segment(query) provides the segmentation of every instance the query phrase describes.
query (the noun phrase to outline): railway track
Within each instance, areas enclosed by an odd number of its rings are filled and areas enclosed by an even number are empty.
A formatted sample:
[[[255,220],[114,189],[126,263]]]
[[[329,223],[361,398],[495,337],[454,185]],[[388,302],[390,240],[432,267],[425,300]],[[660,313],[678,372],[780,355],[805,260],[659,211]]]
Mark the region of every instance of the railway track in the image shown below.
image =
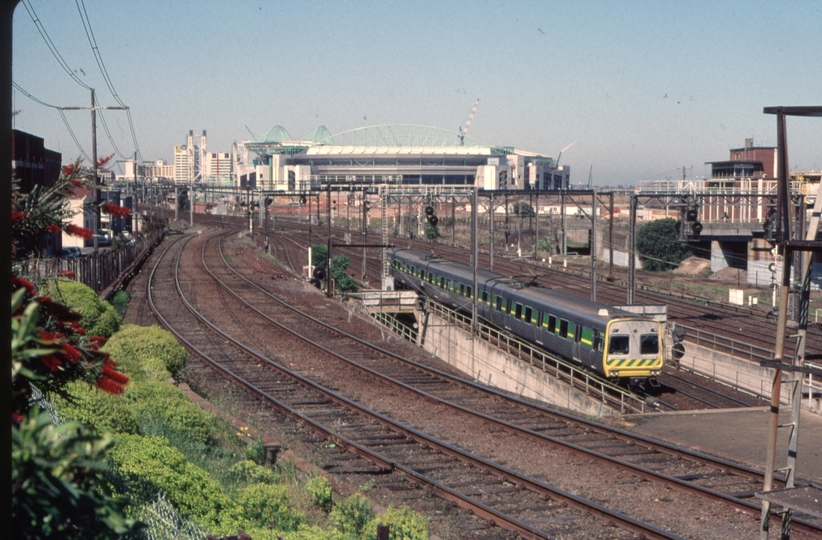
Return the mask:
[[[439,496],[471,510],[476,515],[519,534],[539,538],[551,538],[584,529],[586,538],[633,538],[635,533],[655,538],[680,538],[655,527],[553,487],[546,483],[471,454],[390,419],[283,367],[250,349],[213,325],[197,310],[185,291],[191,292],[188,279],[179,277],[179,256],[164,254],[151,274],[150,301],[164,325],[176,334],[188,348],[266,402],[346,449],[372,462],[379,470],[396,472],[398,477],[419,483]],[[177,279],[155,281],[154,276],[158,268],[170,272],[172,266]],[[170,303],[172,283],[181,304],[162,314]],[[152,300],[155,295],[165,299],[162,309]],[[182,251],[188,240],[168,248]],[[241,350],[245,359],[236,353]]]
[[[412,391],[421,397],[465,414],[480,414],[485,422],[493,422],[497,429],[515,432],[543,445],[547,444],[584,455],[587,459],[594,458],[609,467],[618,467],[647,479],[690,492],[697,492],[704,496],[720,497],[725,503],[752,513],[758,512],[758,506],[749,500],[753,492],[761,486],[761,476],[758,472],[721,461],[706,461],[706,456],[684,453],[674,447],[657,443],[528,404],[431,370],[373,349],[364,356],[361,350],[369,344],[355,341],[345,345],[346,352],[334,355],[338,361],[345,357],[348,366],[354,366],[406,391]],[[264,302],[260,302],[262,291],[247,283],[241,287],[224,285],[223,290],[233,289],[238,299],[251,291],[252,299],[246,300],[248,308],[254,304],[272,306],[278,301],[269,294]],[[335,346],[351,338],[326,325],[319,328],[319,334],[308,339],[317,342],[332,342]],[[230,278],[227,269],[214,267],[212,277]],[[311,325],[303,317],[292,324],[304,332]],[[798,525],[818,534],[817,525],[799,521]],[[253,381],[259,370],[252,367],[253,375],[248,375],[246,381]],[[325,408],[330,397],[325,397],[319,406]],[[523,479],[512,482],[521,490]],[[402,444],[410,434],[403,432]],[[184,279],[178,290],[186,289]],[[375,365],[366,365],[369,358]],[[213,259],[203,255],[204,261]]]
[[[637,388],[636,393],[661,410],[687,410],[704,408],[731,407],[761,405],[766,397],[756,396],[713,381],[702,381],[702,384],[685,381],[680,377],[671,378],[660,388],[649,389]],[[683,325],[683,321],[690,323],[709,320],[713,321],[731,318],[736,320],[713,324],[725,335],[740,338],[764,334],[750,329],[740,328],[738,333],[727,329],[736,327],[740,324],[736,319],[748,320],[753,312],[746,308],[726,306],[728,313],[720,316],[705,314],[705,306],[696,305],[691,312],[675,307],[669,310],[677,324],[685,328],[688,339],[706,343],[710,348],[731,354],[747,356],[753,359],[769,356],[771,352],[754,345],[746,346],[737,340],[728,339]],[[379,250],[366,250],[369,256],[365,260],[367,266],[363,272],[362,248],[335,247],[334,253],[347,255],[352,261],[348,272],[358,280],[365,273],[368,286],[380,288],[382,269]],[[310,240],[303,230],[307,226],[298,223],[281,221],[281,227],[297,230],[286,234],[270,234],[272,244],[278,242],[289,247],[281,247],[279,251],[302,249],[301,254],[296,256],[298,260],[305,260],[305,244]],[[554,272],[551,285],[588,297],[590,284],[580,285],[580,277],[576,273],[540,267],[536,269]],[[468,256],[465,249],[423,241],[414,243],[414,248],[434,250],[445,257],[466,262]],[[500,256],[497,260],[497,267],[504,265],[504,270],[513,275],[523,274],[523,266],[531,273],[528,277],[536,276],[532,263],[512,261]],[[611,286],[616,292],[604,298],[600,295],[601,300],[618,304],[623,302],[624,289]],[[656,297],[643,299],[659,303],[669,299],[659,292]],[[315,235],[313,241],[325,241]],[[564,281],[560,282],[555,279],[556,274]],[[211,216],[210,220],[218,223],[217,218]],[[766,340],[760,340],[759,345],[766,344]],[[689,379],[700,379],[695,374]]]

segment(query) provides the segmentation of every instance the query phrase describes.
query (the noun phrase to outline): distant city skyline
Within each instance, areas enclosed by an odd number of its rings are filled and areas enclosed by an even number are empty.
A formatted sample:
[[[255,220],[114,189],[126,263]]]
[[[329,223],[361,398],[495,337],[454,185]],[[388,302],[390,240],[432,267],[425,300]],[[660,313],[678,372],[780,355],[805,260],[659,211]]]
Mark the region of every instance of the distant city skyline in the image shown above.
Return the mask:
[[[554,157],[576,140],[562,155],[562,163],[572,167],[572,183],[586,183],[590,169],[595,185],[630,185],[642,180],[672,178],[708,176],[708,162],[727,159],[729,149],[743,146],[747,137],[763,147],[776,145],[776,120],[761,109],[778,105],[822,105],[822,45],[818,30],[822,19],[821,1],[633,2],[380,2],[287,4],[283,2],[237,3],[84,0],[85,12],[109,80],[121,101],[128,105],[143,160],[173,162],[174,146],[184,144],[189,130],[207,130],[210,152],[230,152],[232,145],[281,124],[295,139],[322,124],[333,134],[361,127],[384,124],[418,124],[453,130],[456,139],[477,98],[481,99],[468,136],[487,144],[511,146]],[[67,74],[44,41],[26,7],[31,7],[61,58],[77,80],[95,88],[99,105],[119,105],[102,75],[75,2],[27,0],[15,9],[13,52],[13,82],[38,99],[53,106],[90,106],[90,93]],[[45,138],[45,145],[70,161],[81,154],[56,110],[37,103],[14,89],[14,127]],[[801,169],[822,169],[822,118],[788,118],[789,166]],[[105,123],[121,155],[131,158],[135,149],[125,111],[103,111]],[[91,155],[90,114],[88,109],[63,111],[82,148]],[[98,118],[98,156],[111,155],[115,150]]]

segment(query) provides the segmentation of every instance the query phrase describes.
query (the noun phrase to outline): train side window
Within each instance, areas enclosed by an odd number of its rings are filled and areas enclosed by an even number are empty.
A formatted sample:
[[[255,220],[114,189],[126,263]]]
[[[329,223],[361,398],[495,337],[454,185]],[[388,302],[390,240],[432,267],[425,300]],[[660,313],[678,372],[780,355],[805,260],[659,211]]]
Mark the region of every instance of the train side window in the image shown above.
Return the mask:
[[[489,293],[486,291],[482,291],[481,296],[481,301],[487,303],[485,304],[490,304],[489,297]]]
[[[582,326],[578,325],[577,324],[574,328],[573,334],[574,340],[576,343],[580,343],[581,340]]]
[[[452,281],[451,279],[447,279],[446,282],[446,287],[445,285],[446,290],[454,291],[453,290],[453,286]]]
[[[473,290],[472,286],[466,286],[466,296],[470,297],[468,298],[473,298]]]
[[[556,333],[557,329],[557,320],[555,316],[549,314],[548,319],[548,331],[551,333]]]
[[[625,335],[615,335],[611,334],[609,341],[609,347],[608,354],[628,354],[630,350],[629,336]]]
[[[569,325],[568,321],[561,319],[560,320],[559,329],[559,333],[561,337],[566,338],[568,337],[568,330]]]
[[[598,330],[593,330],[593,344],[592,348],[596,351],[602,351],[603,345],[603,341],[601,336]]]
[[[524,313],[524,318],[525,322],[529,323],[533,323],[534,321],[532,320],[533,314],[533,309],[530,307],[528,307],[526,305]]]
[[[514,305],[513,313],[515,317],[521,319],[522,317],[523,308],[522,304],[517,302]]]
[[[464,295],[465,291],[465,285],[461,283],[460,282],[458,291],[460,295]]]

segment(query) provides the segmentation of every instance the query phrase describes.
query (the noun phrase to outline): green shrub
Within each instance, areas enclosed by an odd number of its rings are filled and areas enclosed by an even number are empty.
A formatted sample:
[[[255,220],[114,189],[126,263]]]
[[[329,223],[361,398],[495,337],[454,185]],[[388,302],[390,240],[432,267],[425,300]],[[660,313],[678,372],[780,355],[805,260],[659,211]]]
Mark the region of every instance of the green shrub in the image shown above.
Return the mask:
[[[266,461],[266,451],[261,439],[257,439],[250,442],[245,449],[245,458],[258,464],[264,464]]]
[[[636,247],[643,265],[643,269],[649,271],[662,272],[676,269],[683,260],[692,254],[687,244],[680,241],[676,226],[677,222],[672,217],[648,222],[640,228],[637,234]]]
[[[312,497],[312,503],[325,511],[330,511],[333,503],[332,497],[333,493],[331,485],[327,478],[321,475],[317,475],[311,477],[306,483],[305,488]]]
[[[184,347],[178,343],[172,334],[156,326],[144,327],[130,324],[125,326],[106,343],[102,350],[110,353],[113,359],[118,362],[123,370],[135,380],[150,378],[165,381],[170,376],[177,376],[185,365],[186,351]]]
[[[265,483],[274,483],[277,479],[277,475],[271,470],[257,464],[251,460],[244,460],[235,464],[230,468],[230,472],[234,474],[238,480],[242,482]]]
[[[376,540],[377,536],[377,525],[384,525],[389,527],[390,531],[390,540],[428,540],[427,520],[425,517],[407,507],[404,507],[399,509],[391,507],[386,512],[375,517],[363,528],[362,538],[365,540]]]
[[[233,519],[237,506],[223,491],[219,483],[212,479],[206,471],[189,463],[181,452],[170,446],[165,437],[147,437],[123,434],[118,437],[118,443],[110,454],[111,459],[117,472],[126,475],[138,485],[143,485],[144,498],[153,497],[158,490],[163,492],[168,500],[184,513],[189,515],[208,527],[219,528],[223,521],[229,521]]]
[[[365,526],[372,520],[374,515],[370,501],[366,498],[359,494],[355,494],[338,503],[334,508],[331,514],[331,520],[334,525],[341,533],[358,537],[362,534]]]
[[[282,531],[294,531],[304,520],[303,516],[289,505],[290,494],[287,486],[258,483],[237,491],[236,500],[241,509],[243,518],[259,526],[271,526]]]
[[[72,398],[71,402],[63,398],[55,397],[54,404],[62,415],[87,425],[92,425],[99,430],[108,429],[119,433],[142,434],[138,417],[130,407],[128,402],[121,396],[115,396],[91,386],[87,383],[76,381],[67,385],[67,389]],[[129,384],[127,390],[131,389],[133,385]]]
[[[191,439],[203,443],[211,442],[215,416],[191,402],[188,398],[180,389],[168,383],[150,379],[138,381],[132,381],[121,398],[128,403],[130,408],[139,420],[147,434],[162,435],[165,429],[187,433]]]
[[[349,540],[349,538],[340,534],[336,531],[332,530],[325,530],[316,526],[310,526],[303,524],[296,531],[284,532],[278,535],[284,540]],[[256,540],[269,540],[261,534],[251,536]],[[276,536],[270,539],[275,540]]]
[[[130,299],[130,296],[128,292],[124,290],[120,290],[113,296],[111,300],[111,304],[114,308],[117,314],[122,318],[128,306],[128,303]]]
[[[106,469],[106,454],[115,442],[108,434],[100,436],[76,422],[69,422],[58,426],[52,425],[49,412],[40,412],[36,408],[22,422],[19,428],[12,430],[11,458],[12,520],[10,537],[31,539],[48,538],[72,539],[101,538],[118,538],[134,526],[134,522],[125,518],[126,499],[114,495],[103,475]]]
[[[46,283],[42,294],[52,296],[56,301],[61,302],[82,315],[80,323],[90,335],[98,335],[110,338],[120,327],[121,321],[112,305],[102,301],[92,289],[81,283],[70,280],[60,279]]]

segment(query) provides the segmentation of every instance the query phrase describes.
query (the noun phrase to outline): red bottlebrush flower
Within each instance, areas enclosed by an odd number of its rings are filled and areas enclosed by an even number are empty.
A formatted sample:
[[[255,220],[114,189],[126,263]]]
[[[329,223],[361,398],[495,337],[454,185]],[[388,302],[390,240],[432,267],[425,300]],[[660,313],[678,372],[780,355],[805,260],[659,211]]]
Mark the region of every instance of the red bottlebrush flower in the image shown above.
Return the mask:
[[[127,375],[123,374],[108,366],[104,366],[102,372],[105,377],[111,380],[120,384],[125,385],[129,381],[129,377]]]
[[[96,351],[100,350],[98,345],[94,343],[91,343],[87,346],[89,350]]]
[[[60,276],[65,277],[69,279],[72,279],[76,277],[76,273],[73,271],[65,270],[61,270],[59,273]]]
[[[105,376],[104,376],[97,380],[96,385],[98,388],[104,391],[113,395],[120,395],[125,391],[124,385],[112,380]]]
[[[12,413],[11,415],[12,421],[14,424],[19,426],[22,422],[24,418],[21,414],[17,413]]]
[[[109,155],[109,156],[102,158],[99,159],[96,164],[98,168],[103,166],[110,161],[114,154]]]
[[[41,357],[42,362],[52,371],[56,371],[63,363],[54,355],[50,355],[52,354]]]
[[[74,166],[73,164],[69,164],[64,167],[63,166],[62,173],[67,176],[71,176],[73,174],[74,170]]]
[[[43,303],[52,301],[52,298],[49,296],[43,296],[39,298],[38,301]]]
[[[64,305],[53,301],[44,301],[40,304],[57,318],[58,322],[63,321],[78,321],[82,319],[82,314],[71,310],[71,309]]]
[[[59,344],[64,353],[64,356],[69,360],[73,362],[77,362],[82,358],[82,354],[75,348],[71,345],[64,342]]]
[[[94,343],[103,344],[106,342],[106,338],[102,336],[97,335],[93,335],[88,338],[89,341]]]
[[[111,215],[115,217],[126,217],[130,215],[131,211],[130,209],[112,204],[108,203],[102,204],[101,210],[105,213]]]
[[[76,329],[76,333],[79,335],[84,336],[87,334],[87,330],[81,327]]]
[[[56,234],[60,232],[60,230],[61,230],[59,226],[55,224],[51,224],[47,226],[46,225],[45,229],[48,233],[52,234]]]
[[[11,215],[12,223],[13,224],[15,224],[25,218],[27,214],[26,212],[20,212],[12,211]]]
[[[65,230],[69,234],[75,236],[81,237],[87,239],[91,239],[94,234],[92,230],[82,227],[77,226],[72,224],[67,226]]]
[[[84,185],[84,184],[83,180],[75,178],[71,180],[71,184],[76,187],[80,187]]]
[[[107,358],[104,362],[104,366],[106,366],[112,369],[116,369],[117,365],[119,364],[115,361],[109,358]]]
[[[25,279],[16,275],[12,274],[12,285],[25,288],[31,296],[35,296],[35,287],[32,283]]]

